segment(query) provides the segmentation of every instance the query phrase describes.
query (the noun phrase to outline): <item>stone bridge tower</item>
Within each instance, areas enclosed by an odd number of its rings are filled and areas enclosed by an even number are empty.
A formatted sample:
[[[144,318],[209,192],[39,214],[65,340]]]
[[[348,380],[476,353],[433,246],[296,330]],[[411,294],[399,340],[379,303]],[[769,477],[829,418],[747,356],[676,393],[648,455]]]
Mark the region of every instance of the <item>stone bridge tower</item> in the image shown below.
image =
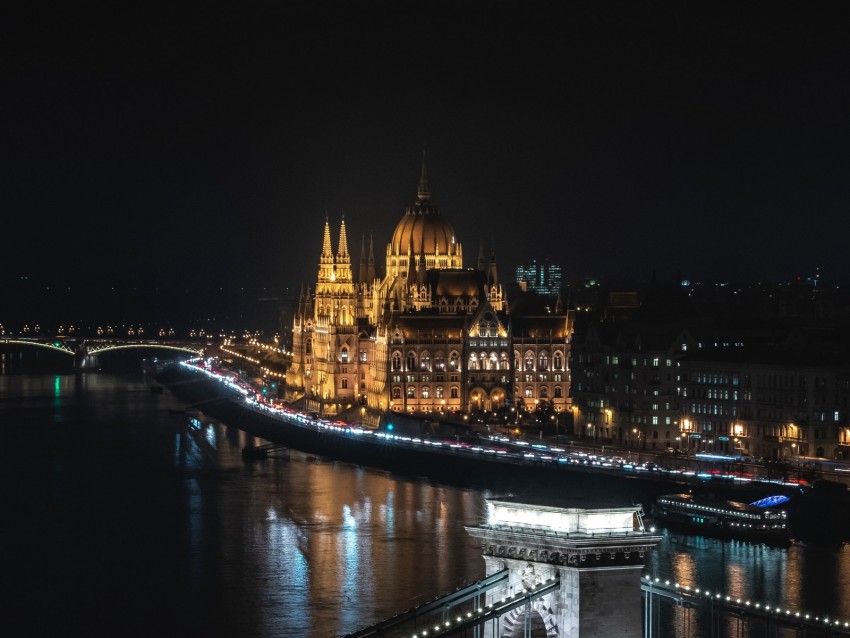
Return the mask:
[[[559,589],[488,623],[483,632],[483,638],[517,638],[527,636],[537,638],[642,637],[641,576],[648,554],[662,537],[644,530],[641,505],[622,507],[595,506],[588,502],[565,506],[563,501],[504,498],[488,500],[488,521],[480,525],[466,527],[469,534],[481,541],[487,576],[508,569],[511,576],[501,587],[488,591],[486,605],[553,577],[560,580]]]

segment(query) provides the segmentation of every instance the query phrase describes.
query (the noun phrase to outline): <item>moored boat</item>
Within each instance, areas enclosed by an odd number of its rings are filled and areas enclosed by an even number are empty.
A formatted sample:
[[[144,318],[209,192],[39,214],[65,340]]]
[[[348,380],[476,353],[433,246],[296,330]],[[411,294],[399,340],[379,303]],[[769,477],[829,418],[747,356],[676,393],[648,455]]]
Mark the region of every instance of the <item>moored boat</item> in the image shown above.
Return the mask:
[[[688,532],[758,542],[790,542],[791,536],[788,520],[788,511],[777,506],[787,501],[787,497],[769,497],[753,503],[746,503],[685,493],[661,495],[657,497],[654,506],[654,519],[662,525]]]

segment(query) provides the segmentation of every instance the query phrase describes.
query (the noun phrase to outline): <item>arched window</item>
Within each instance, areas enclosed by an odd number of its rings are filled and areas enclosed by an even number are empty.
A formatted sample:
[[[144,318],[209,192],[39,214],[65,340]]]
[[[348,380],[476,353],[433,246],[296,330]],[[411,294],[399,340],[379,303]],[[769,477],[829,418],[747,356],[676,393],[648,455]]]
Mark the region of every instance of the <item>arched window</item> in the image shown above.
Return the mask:
[[[429,352],[426,351],[421,354],[420,361],[420,366],[422,370],[431,371],[431,358]]]
[[[343,325],[347,325],[348,323],[348,310],[347,306],[342,306],[340,312],[340,324]]]
[[[542,386],[540,389],[540,398],[543,399],[547,399],[548,397],[548,390],[546,386]]]
[[[496,370],[498,366],[497,361],[497,355],[495,352],[491,352],[489,356],[487,370]]]
[[[557,398],[562,398],[562,390],[560,386],[556,386],[554,390],[554,397]]]
[[[528,351],[525,356],[525,370],[534,370],[534,354],[532,351]]]
[[[392,356],[392,369],[395,371],[401,371],[401,354],[398,352],[394,352]]]
[[[453,351],[450,355],[449,364],[450,370],[458,370],[458,353]]]
[[[514,354],[514,366],[515,370],[520,370],[522,369],[521,364],[521,359],[519,351],[515,351]]]
[[[472,370],[478,370],[478,359],[476,353],[470,353],[467,369]]]
[[[416,395],[415,392],[415,387],[413,386],[407,386],[407,390],[406,394],[408,399],[414,399]]]
[[[491,317],[487,317],[481,321],[479,325],[479,336],[484,337],[493,337],[497,336],[496,324]]]
[[[340,354],[341,362],[344,363],[348,363],[349,361],[349,353],[347,348],[343,347],[341,350]]]
[[[308,338],[306,341],[305,348],[305,353],[309,355],[312,354],[312,338]]]
[[[450,398],[455,399],[459,398],[459,392],[458,387],[455,386],[450,388]]]
[[[509,370],[509,365],[508,356],[506,352],[501,352],[499,360],[499,370]]]
[[[544,371],[548,370],[548,354],[546,351],[542,351],[538,357],[538,371]]]
[[[436,389],[436,399],[440,399],[444,398],[444,388],[441,386],[437,386]]]
[[[392,391],[392,395],[393,399],[400,399],[401,397],[401,391],[399,387],[393,387]]]
[[[441,351],[437,351],[434,358],[434,366],[437,371],[445,371],[445,354]]]
[[[563,356],[560,351],[556,351],[553,356],[553,366],[554,370],[563,370]]]
[[[532,398],[533,396],[533,388],[530,386],[526,386],[525,391],[525,398]]]
[[[430,388],[427,386],[423,386],[421,390],[421,398],[426,399],[430,398]]]
[[[415,353],[409,352],[407,356],[407,371],[415,371],[416,367],[416,358]]]

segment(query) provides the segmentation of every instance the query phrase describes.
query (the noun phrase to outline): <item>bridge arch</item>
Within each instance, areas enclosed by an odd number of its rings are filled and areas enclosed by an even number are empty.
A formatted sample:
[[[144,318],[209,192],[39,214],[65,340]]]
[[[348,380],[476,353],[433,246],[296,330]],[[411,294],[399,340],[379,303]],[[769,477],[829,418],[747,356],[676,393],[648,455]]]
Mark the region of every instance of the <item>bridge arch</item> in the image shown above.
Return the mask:
[[[76,350],[70,347],[67,342],[53,340],[49,341],[42,341],[31,339],[25,339],[5,338],[0,340],[0,345],[22,345],[42,348],[73,356],[76,354]]]
[[[532,602],[530,606],[517,608],[501,617],[502,628],[499,637],[504,638],[523,638],[527,636],[531,638],[558,638],[559,634],[556,616],[551,607],[541,598]],[[528,624],[528,633],[526,633],[526,624]]]
[[[0,338],[0,345],[30,346],[54,351],[74,357],[74,368],[79,370],[97,368],[99,355],[117,350],[138,349],[157,349],[183,353],[193,356],[203,356],[205,346],[198,344],[163,343],[153,341],[127,341],[80,338],[68,339],[59,339],[51,337],[36,337],[34,338]]]

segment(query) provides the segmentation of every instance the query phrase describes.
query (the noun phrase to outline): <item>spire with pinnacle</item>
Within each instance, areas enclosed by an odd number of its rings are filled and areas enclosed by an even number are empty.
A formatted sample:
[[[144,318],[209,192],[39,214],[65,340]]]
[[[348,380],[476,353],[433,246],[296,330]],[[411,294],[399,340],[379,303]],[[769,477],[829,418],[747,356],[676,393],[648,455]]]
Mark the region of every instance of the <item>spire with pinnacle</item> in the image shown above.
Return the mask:
[[[366,283],[367,279],[366,247],[365,244],[365,234],[361,236],[361,245],[359,267],[358,283]]]
[[[323,245],[321,257],[323,261],[329,258],[332,262],[333,256],[331,242],[331,236],[329,222],[327,215],[326,216],[325,224],[324,228]]]
[[[495,241],[491,239],[491,253],[489,266],[488,279],[488,283],[491,285],[495,285],[498,283],[497,266],[495,250]]]
[[[342,264],[350,263],[350,256],[348,250],[347,237],[344,216],[341,222],[341,226],[339,242],[339,247],[336,262]]]
[[[334,272],[335,268],[334,261],[334,257],[331,244],[331,236],[329,222],[327,215],[326,215],[323,238],[323,245],[319,263],[319,281],[332,281],[335,277]]]
[[[376,277],[376,267],[374,254],[373,247],[373,238],[370,232],[369,253],[367,268],[367,281],[370,283],[374,281]]]

